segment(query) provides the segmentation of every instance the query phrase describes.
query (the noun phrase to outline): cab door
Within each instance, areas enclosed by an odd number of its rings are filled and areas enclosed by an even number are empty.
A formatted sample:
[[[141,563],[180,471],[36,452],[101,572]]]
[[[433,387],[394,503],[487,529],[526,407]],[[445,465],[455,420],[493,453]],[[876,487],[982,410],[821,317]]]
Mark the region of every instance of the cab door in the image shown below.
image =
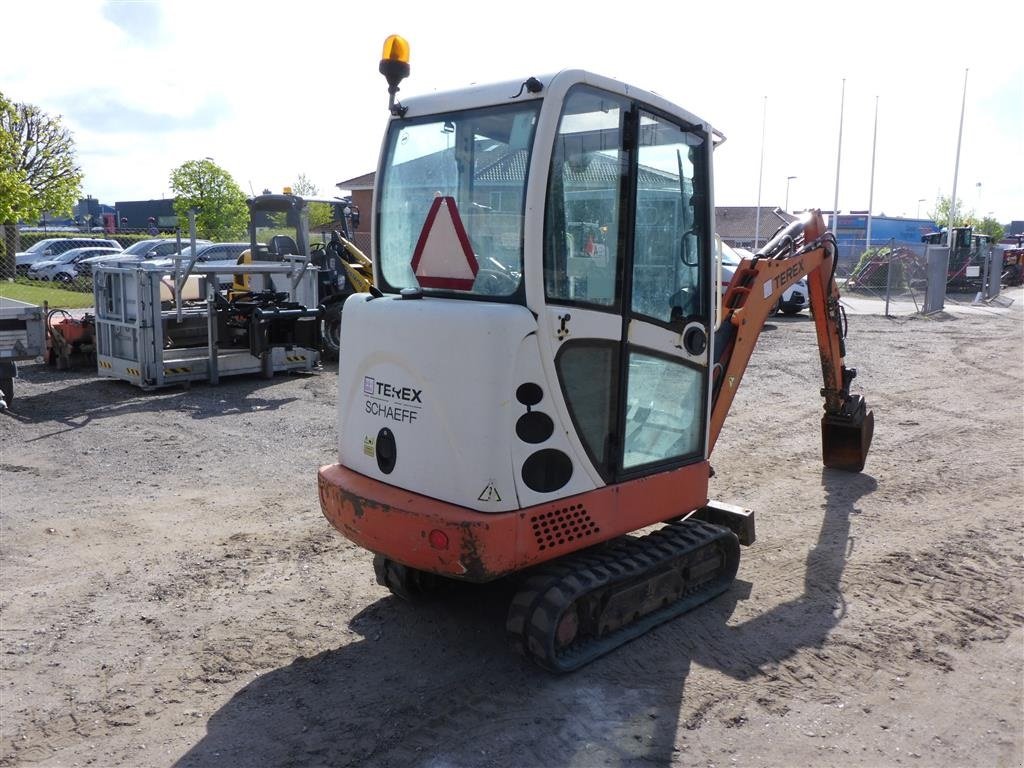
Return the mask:
[[[556,373],[572,424],[596,474],[606,483],[639,477],[705,458],[709,365],[708,343],[711,313],[708,171],[709,140],[705,131],[621,97],[579,85],[567,96],[550,168],[545,227],[545,299]]]

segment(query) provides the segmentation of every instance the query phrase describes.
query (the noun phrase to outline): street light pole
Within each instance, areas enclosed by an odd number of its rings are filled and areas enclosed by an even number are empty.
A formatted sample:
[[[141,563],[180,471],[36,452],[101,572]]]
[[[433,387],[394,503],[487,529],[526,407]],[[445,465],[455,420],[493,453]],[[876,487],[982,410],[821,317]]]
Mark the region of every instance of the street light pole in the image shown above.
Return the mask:
[[[791,180],[796,179],[798,176],[787,176],[786,185],[786,193],[784,210],[789,214],[789,200],[790,184]]]
[[[757,205],[755,217],[754,250],[757,251],[759,247],[760,231],[761,196],[762,190],[763,166],[765,142],[766,122],[767,100],[767,96],[764,96],[763,103],[761,151],[759,170],[759,178],[757,200]]]
[[[835,195],[832,218],[832,229],[833,235],[836,235],[838,228],[838,224],[839,206],[838,202],[841,159],[842,134],[843,124],[843,115],[845,99],[845,77],[842,81],[841,100],[838,141]]]

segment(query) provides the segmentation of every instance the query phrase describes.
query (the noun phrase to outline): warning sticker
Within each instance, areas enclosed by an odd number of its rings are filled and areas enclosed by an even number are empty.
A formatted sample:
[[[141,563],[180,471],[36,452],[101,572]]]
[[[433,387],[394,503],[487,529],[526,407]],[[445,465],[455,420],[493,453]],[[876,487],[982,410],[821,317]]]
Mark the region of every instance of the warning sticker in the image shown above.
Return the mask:
[[[363,445],[363,453],[370,457],[375,457],[375,439],[368,436],[364,436]]]
[[[493,480],[490,481],[478,497],[478,500],[485,502],[500,502],[501,498],[496,488]]]

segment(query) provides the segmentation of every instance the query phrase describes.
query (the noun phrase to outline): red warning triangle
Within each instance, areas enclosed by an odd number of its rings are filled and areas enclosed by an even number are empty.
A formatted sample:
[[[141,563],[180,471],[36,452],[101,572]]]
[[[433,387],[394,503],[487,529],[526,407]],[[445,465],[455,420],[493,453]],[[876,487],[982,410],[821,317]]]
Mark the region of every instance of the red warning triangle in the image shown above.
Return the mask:
[[[479,266],[458,212],[455,199],[449,196],[435,198],[429,211],[413,254],[411,266],[421,287],[460,290],[470,290],[473,285]]]

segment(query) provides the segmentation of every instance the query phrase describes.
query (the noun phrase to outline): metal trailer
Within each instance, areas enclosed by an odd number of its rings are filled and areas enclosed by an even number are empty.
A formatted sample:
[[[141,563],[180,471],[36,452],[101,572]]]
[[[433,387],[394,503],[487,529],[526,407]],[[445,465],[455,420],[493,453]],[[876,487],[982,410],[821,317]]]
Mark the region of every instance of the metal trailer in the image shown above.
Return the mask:
[[[17,361],[42,358],[45,352],[44,308],[5,297],[0,297],[0,409],[6,409],[13,400],[13,381],[17,374]]]
[[[98,376],[123,380],[147,390],[199,381],[218,383],[221,376],[260,373],[268,378],[281,371],[310,371],[319,361],[319,311],[317,307],[317,269],[302,257],[279,261],[227,266],[190,265],[191,269],[148,263],[100,264],[94,269],[95,333]],[[254,291],[279,290],[296,309],[256,311],[260,333],[249,333],[243,328],[226,326],[225,298],[220,288],[221,276],[248,273]],[[269,329],[280,323],[290,324],[300,332],[283,334],[288,338],[270,338]]]

